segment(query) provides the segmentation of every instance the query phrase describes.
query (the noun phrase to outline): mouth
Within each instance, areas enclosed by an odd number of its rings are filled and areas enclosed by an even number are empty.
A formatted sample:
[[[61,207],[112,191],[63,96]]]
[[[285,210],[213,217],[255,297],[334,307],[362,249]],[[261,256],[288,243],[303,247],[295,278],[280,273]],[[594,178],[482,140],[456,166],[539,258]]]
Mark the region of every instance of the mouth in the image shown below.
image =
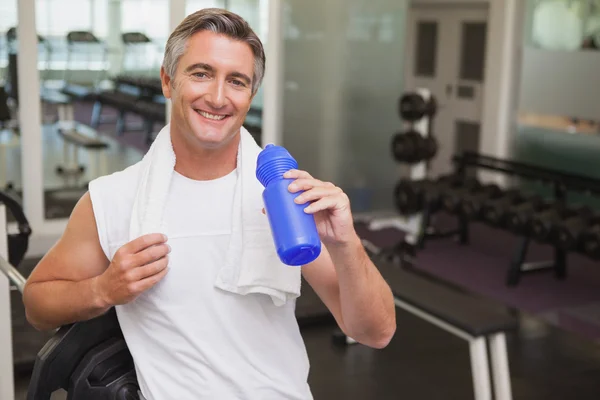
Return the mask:
[[[206,112],[207,111],[199,110],[195,109],[194,111],[199,115],[205,119],[209,120],[210,121],[219,122],[224,120],[230,116],[227,114],[217,114]]]

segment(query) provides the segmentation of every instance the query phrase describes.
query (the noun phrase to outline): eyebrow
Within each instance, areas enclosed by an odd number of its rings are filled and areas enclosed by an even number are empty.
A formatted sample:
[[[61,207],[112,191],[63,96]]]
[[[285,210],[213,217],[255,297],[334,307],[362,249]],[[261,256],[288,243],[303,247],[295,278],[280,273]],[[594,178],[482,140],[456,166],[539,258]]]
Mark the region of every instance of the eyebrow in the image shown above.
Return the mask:
[[[190,65],[185,69],[185,73],[188,73],[193,71],[197,69],[201,69],[214,73],[215,69],[210,65],[205,63],[197,63]],[[249,85],[252,81],[250,77],[245,74],[236,71],[229,74],[232,77],[239,78],[243,80]]]

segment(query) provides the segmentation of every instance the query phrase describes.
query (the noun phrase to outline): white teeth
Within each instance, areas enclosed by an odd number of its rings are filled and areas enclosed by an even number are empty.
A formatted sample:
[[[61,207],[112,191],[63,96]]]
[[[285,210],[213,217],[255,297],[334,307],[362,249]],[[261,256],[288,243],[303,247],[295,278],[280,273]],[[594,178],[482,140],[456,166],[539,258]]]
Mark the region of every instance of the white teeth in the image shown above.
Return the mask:
[[[205,117],[209,119],[216,120],[221,120],[225,118],[227,116],[222,116],[210,114],[206,112],[202,111],[198,111],[198,113]]]

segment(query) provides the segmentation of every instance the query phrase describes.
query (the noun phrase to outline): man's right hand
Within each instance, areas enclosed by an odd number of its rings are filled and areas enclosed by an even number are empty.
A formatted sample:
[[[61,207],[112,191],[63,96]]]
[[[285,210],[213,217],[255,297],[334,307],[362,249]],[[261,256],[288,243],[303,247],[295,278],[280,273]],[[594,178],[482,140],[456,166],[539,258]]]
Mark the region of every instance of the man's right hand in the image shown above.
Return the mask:
[[[108,307],[129,303],[161,280],[167,273],[168,259],[167,255],[170,251],[170,246],[165,243],[167,239],[164,235],[156,233],[142,236],[127,243],[118,250],[106,271],[97,278],[96,286],[97,294]]]

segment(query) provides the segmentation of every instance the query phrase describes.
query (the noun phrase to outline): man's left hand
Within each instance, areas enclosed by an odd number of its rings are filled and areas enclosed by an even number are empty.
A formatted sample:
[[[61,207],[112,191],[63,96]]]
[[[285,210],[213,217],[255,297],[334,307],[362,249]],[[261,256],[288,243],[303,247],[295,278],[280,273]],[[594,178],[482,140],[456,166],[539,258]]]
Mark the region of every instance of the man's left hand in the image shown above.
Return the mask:
[[[284,178],[294,180],[290,184],[288,190],[293,193],[302,192],[295,199],[296,204],[304,204],[309,203],[305,209],[305,212],[314,215],[317,229],[322,241],[327,245],[342,245],[350,243],[356,238],[356,233],[354,227],[349,198],[340,188],[329,182],[324,182],[312,177],[308,172],[296,169],[285,172]]]

